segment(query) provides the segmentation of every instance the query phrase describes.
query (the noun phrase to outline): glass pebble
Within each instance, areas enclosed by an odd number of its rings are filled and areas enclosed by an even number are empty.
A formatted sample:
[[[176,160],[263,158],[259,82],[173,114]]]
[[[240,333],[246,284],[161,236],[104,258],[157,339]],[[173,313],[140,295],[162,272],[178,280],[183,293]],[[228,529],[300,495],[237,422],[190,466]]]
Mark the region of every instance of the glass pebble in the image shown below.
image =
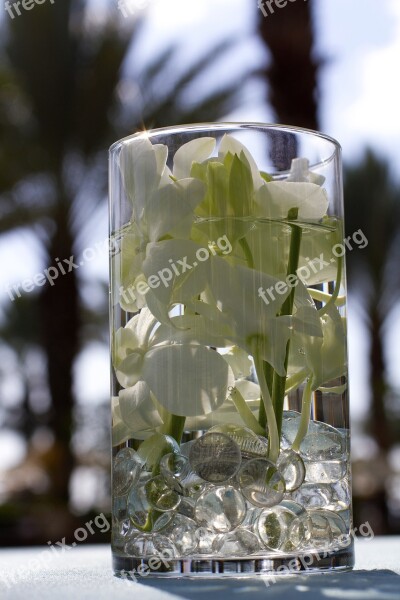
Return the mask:
[[[213,549],[212,549],[215,538],[216,539],[217,535],[214,531],[206,527],[198,527],[196,531],[195,536],[197,540],[197,546],[196,553],[203,555],[209,555],[213,553]]]
[[[323,508],[337,512],[349,508],[351,500],[351,494],[349,485],[345,480],[334,484],[322,484],[304,483],[299,489],[292,493],[292,499],[299,503],[307,509]]]
[[[231,531],[241,524],[246,514],[246,504],[242,495],[238,490],[231,486],[221,486],[208,489],[197,499],[195,510],[195,516],[198,524],[222,533]]]
[[[178,507],[178,513],[179,513],[192,519],[196,518],[195,517],[195,504],[196,502],[194,498],[188,497],[182,497],[180,503]]]
[[[145,490],[148,501],[151,507],[162,512],[167,511],[171,511],[177,508],[180,502],[180,497],[176,491],[172,489],[164,480],[162,476],[156,476],[148,481],[145,485]]]
[[[346,445],[345,440],[339,432],[333,431],[335,432],[325,432],[311,433],[307,434],[300,446],[300,453],[305,460],[316,461],[344,460],[346,450]]]
[[[265,509],[260,514],[256,525],[256,529],[261,540],[268,549],[276,551],[289,552],[293,551],[301,545],[305,539],[305,527],[302,519],[306,516],[306,511],[302,506],[292,501],[285,500],[280,505]],[[297,527],[293,527],[294,523],[297,523]]]
[[[154,530],[160,532],[170,540],[177,549],[178,555],[185,556],[195,551],[198,543],[198,540],[196,535],[197,529],[197,525],[195,521],[181,514],[173,514],[170,518],[169,513],[165,513],[157,519],[154,525]]]
[[[188,458],[180,454],[171,453],[163,456],[160,461],[160,473],[166,482],[177,491],[181,493],[183,488],[182,486],[182,482],[188,475],[190,470],[190,466]]]
[[[223,433],[229,437],[239,446],[242,457],[248,459],[258,457],[266,457],[268,454],[268,442],[263,438],[261,438],[250,429],[246,427],[242,427],[235,424],[223,424],[212,427],[209,431],[209,433]]]
[[[312,483],[333,483],[338,481],[345,477],[347,468],[347,461],[341,460],[335,460],[333,461],[305,461],[306,474],[305,481]]]
[[[154,534],[141,534],[130,540],[125,544],[125,551],[128,555],[142,558],[157,557],[170,558],[172,559],[177,557],[177,550],[174,545],[166,536],[156,533]]]
[[[232,532],[227,534],[221,534],[216,537],[212,545],[212,551],[221,555],[238,558],[246,558],[247,556],[256,552],[260,549],[260,544],[257,536],[253,533],[243,528],[239,528]]]
[[[237,472],[241,463],[241,455],[239,446],[228,436],[222,433],[208,433],[196,440],[190,450],[189,458],[191,467],[196,474],[204,480],[214,483],[221,483],[226,481],[233,477]]]
[[[253,530],[257,522],[257,520],[262,511],[262,508],[255,507],[248,503],[248,505],[245,518],[242,523],[241,526],[242,528],[246,528],[249,530]]]
[[[143,486],[134,486],[131,490],[128,496],[127,504],[129,517],[137,528],[142,529],[148,523],[149,515],[151,508],[150,504],[149,504],[145,490]]]
[[[302,548],[309,550],[322,548],[328,550],[336,547],[335,545],[339,543],[342,536],[348,534],[348,530],[344,521],[337,513],[324,509],[313,509],[307,511],[307,515],[301,520],[305,530],[305,541]],[[294,524],[295,529],[298,524]]]
[[[125,521],[128,517],[127,500],[126,496],[117,497],[119,496],[114,496],[112,503],[112,513],[117,522]]]
[[[114,463],[116,463],[120,460],[125,460],[136,457],[136,453],[134,449],[129,447],[125,447],[120,450],[116,455],[114,459]]]
[[[296,452],[290,449],[281,451],[281,452],[276,465],[284,480],[286,489],[287,492],[295,490],[301,486],[304,480],[306,471],[304,463],[300,455]]]
[[[285,491],[285,483],[282,476],[273,463],[265,459],[257,458],[244,463],[241,468],[238,475],[238,480],[243,494],[253,505],[261,507],[268,507],[276,505],[283,499]]]
[[[119,454],[114,461],[114,466],[112,476],[114,495],[119,496],[125,495],[129,490],[139,479],[143,466],[143,462],[139,457],[136,452],[132,450],[134,454],[127,457],[125,450],[130,450],[126,448],[119,452],[125,453],[123,457],[118,458]]]

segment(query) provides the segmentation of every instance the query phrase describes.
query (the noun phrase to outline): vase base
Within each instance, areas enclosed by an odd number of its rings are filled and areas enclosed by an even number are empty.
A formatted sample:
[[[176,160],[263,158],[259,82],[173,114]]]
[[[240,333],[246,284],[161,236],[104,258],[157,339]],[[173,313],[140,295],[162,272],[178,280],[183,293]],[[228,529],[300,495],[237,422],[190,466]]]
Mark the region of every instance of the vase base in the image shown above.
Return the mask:
[[[319,573],[323,572],[350,571],[354,566],[354,550],[353,544],[349,547],[328,553],[321,550],[295,555],[286,554],[276,555],[269,555],[230,559],[201,557],[173,559],[159,557],[143,558],[144,559],[113,554],[113,566],[114,574],[121,578],[136,581],[142,577],[196,578],[249,577],[260,576],[273,583],[275,577],[280,577],[284,575]]]

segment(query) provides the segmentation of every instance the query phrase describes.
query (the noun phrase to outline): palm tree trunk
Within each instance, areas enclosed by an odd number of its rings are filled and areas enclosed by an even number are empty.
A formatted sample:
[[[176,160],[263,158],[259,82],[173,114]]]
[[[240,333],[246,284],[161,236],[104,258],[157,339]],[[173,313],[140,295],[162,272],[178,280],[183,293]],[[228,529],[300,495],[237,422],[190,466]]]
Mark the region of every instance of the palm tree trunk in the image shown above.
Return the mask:
[[[74,399],[73,390],[73,368],[79,345],[79,301],[77,281],[75,270],[68,272],[68,265],[64,263],[66,274],[59,273],[53,285],[46,285],[40,297],[40,304],[43,340],[47,361],[48,383],[52,402],[48,424],[55,436],[54,458],[50,467],[50,474],[53,496],[58,501],[67,503],[69,499],[69,481],[74,465],[74,460],[71,448],[71,441]],[[66,202],[60,204],[55,220],[57,228],[52,238],[49,248],[49,264],[58,266],[55,259],[69,259],[72,254],[73,237],[69,227],[68,210]]]
[[[370,426],[371,432],[380,449],[386,453],[390,450],[392,443],[391,429],[388,421],[384,402],[386,390],[384,350],[382,340],[382,320],[375,303],[370,309],[369,315],[370,325],[370,338],[371,342],[370,351],[370,387],[372,396],[371,401],[371,413]]]
[[[276,9],[274,13],[265,18],[259,10],[259,33],[271,56],[270,65],[264,69],[265,79],[269,85],[269,101],[275,111],[278,122],[318,130],[318,89],[317,85],[318,71],[322,63],[313,56],[314,38],[312,11],[312,2],[297,1],[289,4],[284,8]]]

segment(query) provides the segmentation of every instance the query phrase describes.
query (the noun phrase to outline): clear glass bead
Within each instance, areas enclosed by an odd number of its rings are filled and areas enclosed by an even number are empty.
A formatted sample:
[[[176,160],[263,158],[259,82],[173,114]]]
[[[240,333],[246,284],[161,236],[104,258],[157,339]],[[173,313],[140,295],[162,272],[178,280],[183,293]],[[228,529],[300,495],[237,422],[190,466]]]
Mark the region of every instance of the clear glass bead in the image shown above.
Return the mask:
[[[169,517],[169,513],[165,513],[158,518],[154,526],[154,530],[160,532],[172,542],[176,548],[179,556],[185,556],[195,552],[198,544],[198,539],[196,534],[198,526],[195,521],[181,514],[174,514]]]
[[[181,500],[179,494],[168,485],[162,476],[156,476],[148,481],[145,485],[145,490],[148,502],[149,502],[150,506],[159,511],[165,512],[173,510],[177,508]]]
[[[256,553],[260,548],[259,540],[255,534],[243,528],[239,528],[232,532],[227,534],[221,534],[216,537],[212,545],[213,552],[226,557],[245,558],[252,554]]]
[[[154,534],[141,534],[128,541],[125,546],[125,553],[131,556],[142,558],[157,557],[170,558],[172,559],[177,557],[177,550],[174,545],[166,536],[156,533]]]
[[[259,536],[265,547],[271,550],[285,552],[291,552],[298,548],[305,540],[305,527],[301,519],[306,517],[306,511],[302,506],[294,502],[285,500],[279,505],[269,508],[263,510],[259,516],[257,521],[256,528]],[[293,527],[294,523],[297,523],[297,527]]]
[[[228,532],[239,526],[243,521],[246,514],[246,503],[241,493],[232,486],[221,486],[208,489],[196,500],[195,513],[196,520],[199,525],[207,527],[218,532]]]
[[[290,449],[281,451],[281,452],[276,465],[285,482],[286,491],[289,492],[295,490],[301,486],[305,478],[305,465],[300,455],[296,452]]]
[[[266,457],[268,454],[268,442],[263,438],[261,438],[250,429],[246,427],[242,427],[235,424],[223,424],[212,427],[209,431],[209,433],[223,433],[232,439],[239,447],[243,458],[248,459],[258,457]]]
[[[112,479],[114,495],[118,496],[122,496],[128,493],[129,489],[136,484],[139,479],[143,466],[143,462],[139,457],[135,451],[129,448],[122,449],[114,460]]]
[[[282,476],[273,463],[265,459],[253,459],[243,464],[238,475],[238,479],[242,493],[253,505],[261,507],[268,507],[276,505],[283,499],[285,491],[285,483]]]
[[[241,454],[239,446],[228,436],[222,433],[208,433],[195,441],[190,450],[189,458],[191,467],[196,474],[204,480],[213,483],[221,483],[227,481],[235,475],[240,467],[241,461]]]

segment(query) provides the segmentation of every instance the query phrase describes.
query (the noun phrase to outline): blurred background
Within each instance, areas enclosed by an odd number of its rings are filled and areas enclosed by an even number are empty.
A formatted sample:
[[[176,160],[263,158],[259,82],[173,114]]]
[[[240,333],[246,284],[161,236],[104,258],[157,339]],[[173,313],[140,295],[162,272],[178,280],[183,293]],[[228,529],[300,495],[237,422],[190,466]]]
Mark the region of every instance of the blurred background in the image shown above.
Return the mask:
[[[396,0],[292,0],[272,13],[265,3],[261,11],[256,0],[48,0],[16,9],[12,1],[0,7],[0,546],[40,544],[72,537],[73,531],[95,515],[109,510],[109,373],[108,360],[107,149],[112,142],[139,129],[194,122],[222,120],[275,122],[320,129],[341,141],[344,153],[347,233],[362,229],[369,241],[367,248],[349,253],[349,334],[355,526],[369,521],[375,534],[400,534],[400,162],[400,142],[398,66],[400,59],[400,3]],[[108,542],[108,534],[97,532],[87,542]]]

